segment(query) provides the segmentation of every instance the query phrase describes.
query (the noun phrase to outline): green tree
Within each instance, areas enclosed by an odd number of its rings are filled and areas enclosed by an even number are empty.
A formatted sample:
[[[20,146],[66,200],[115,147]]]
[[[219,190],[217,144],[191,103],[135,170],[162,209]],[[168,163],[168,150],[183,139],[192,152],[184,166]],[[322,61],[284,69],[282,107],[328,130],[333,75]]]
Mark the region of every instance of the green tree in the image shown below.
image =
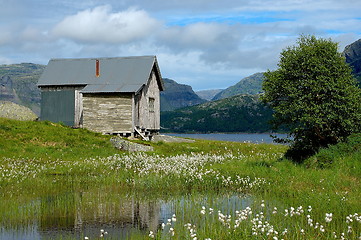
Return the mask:
[[[290,147],[286,154],[287,157],[297,161],[301,161],[317,152],[321,148],[344,141],[350,134],[361,131],[361,90],[357,86],[350,67],[346,63],[344,57],[338,51],[338,44],[326,39],[318,38],[314,36],[301,36],[295,45],[282,50],[277,70],[265,72],[265,80],[263,84],[264,95],[262,97],[262,101],[270,104],[274,111],[272,123],[275,130],[285,127],[289,129]],[[287,139],[275,139],[279,142],[285,141]]]

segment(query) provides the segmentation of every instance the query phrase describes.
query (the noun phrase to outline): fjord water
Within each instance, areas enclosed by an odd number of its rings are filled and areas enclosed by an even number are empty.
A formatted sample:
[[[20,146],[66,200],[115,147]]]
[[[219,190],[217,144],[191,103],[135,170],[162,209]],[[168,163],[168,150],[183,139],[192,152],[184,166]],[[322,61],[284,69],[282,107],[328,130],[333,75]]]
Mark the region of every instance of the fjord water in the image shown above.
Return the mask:
[[[251,203],[251,198],[243,195],[194,194],[157,198],[141,196],[134,193],[125,193],[119,189],[113,192],[103,189],[95,188],[87,191],[71,191],[64,193],[39,197],[22,199],[16,202],[12,201],[7,209],[3,204],[0,216],[0,239],[21,239],[25,240],[42,239],[84,239],[85,236],[94,239],[99,238],[101,229],[107,232],[107,237],[117,239],[125,239],[134,234],[146,236],[150,232],[161,228],[161,224],[172,218],[173,214],[180,218],[192,214],[199,213],[203,206],[212,206],[227,213],[244,208]],[[13,209],[18,209],[15,214]]]
[[[167,134],[167,135],[186,138],[202,139],[209,140],[216,140],[223,141],[240,142],[261,143],[274,143],[272,138],[269,133],[218,133],[196,134],[191,134],[171,133]],[[276,136],[282,138],[286,138],[288,134],[271,134]]]

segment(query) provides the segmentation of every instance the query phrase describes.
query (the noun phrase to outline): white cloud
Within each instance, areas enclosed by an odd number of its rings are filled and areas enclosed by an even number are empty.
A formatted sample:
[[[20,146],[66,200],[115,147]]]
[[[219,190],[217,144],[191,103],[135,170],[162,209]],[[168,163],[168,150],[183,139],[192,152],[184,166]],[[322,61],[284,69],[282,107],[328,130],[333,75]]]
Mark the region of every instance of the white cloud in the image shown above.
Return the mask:
[[[12,64],[13,62],[11,61],[13,60],[6,57],[0,55],[0,63],[3,64]]]
[[[226,23],[196,23],[183,26],[172,26],[168,28],[160,34],[157,44],[162,44],[168,48],[169,52],[176,54],[198,52],[197,59],[198,63],[197,68],[201,64],[205,64],[210,67],[209,71],[214,71],[211,67],[219,69],[220,67],[226,70],[237,69],[242,69],[248,72],[249,69],[262,69],[273,68],[276,64],[280,50],[290,42],[293,38],[293,34],[285,37],[286,33],[294,32],[294,26],[288,23],[278,24],[271,23],[259,24],[234,24],[230,25]]]
[[[167,28],[160,34],[159,39],[171,47],[185,49],[206,49],[217,46],[224,43],[221,42],[223,37],[224,38],[231,35],[231,32],[228,26],[224,24],[210,23],[197,23],[184,26],[172,26]],[[231,44],[231,42],[227,42],[227,44]]]
[[[294,45],[299,34],[313,34],[340,42],[340,52],[347,45],[361,38],[360,0],[238,0],[198,0],[170,1],[158,0],[147,1],[141,0],[86,0],[79,2],[72,0],[59,0],[55,1],[41,0],[0,0],[0,53],[0,63],[36,62],[46,64],[51,57],[106,57],[140,55],[158,55],[162,75],[192,86],[196,89],[224,88],[236,83],[240,79],[256,72],[274,69],[279,59],[279,52],[287,46]]]
[[[6,29],[1,29],[0,27],[0,33],[1,31],[0,38],[0,46],[3,45],[5,45],[11,43],[13,39],[12,33]]]
[[[77,14],[65,17],[62,21],[55,26],[52,33],[58,37],[62,37],[84,42],[97,42],[120,43],[125,43],[146,37],[157,29],[159,24],[157,20],[149,16],[145,11],[132,8],[130,8],[122,12],[112,13],[109,4],[104,6],[100,6],[93,9],[88,9],[77,13]]]
[[[25,41],[39,42],[43,41],[47,38],[47,34],[36,28],[31,26],[28,26],[22,31],[21,36],[22,40]]]

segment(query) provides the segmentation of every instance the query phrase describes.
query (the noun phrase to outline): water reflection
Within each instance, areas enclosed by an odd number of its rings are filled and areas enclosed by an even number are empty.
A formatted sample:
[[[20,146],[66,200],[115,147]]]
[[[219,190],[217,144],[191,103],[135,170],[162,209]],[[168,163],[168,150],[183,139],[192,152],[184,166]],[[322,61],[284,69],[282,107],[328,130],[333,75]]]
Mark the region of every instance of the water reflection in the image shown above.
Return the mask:
[[[173,197],[167,199],[153,198],[149,198],[142,196],[130,195],[120,192],[106,192],[98,190],[83,192],[69,192],[57,195],[51,195],[33,200],[31,204],[27,203],[18,204],[17,208],[23,208],[26,204],[26,211],[8,223],[4,217],[8,214],[5,209],[1,213],[1,226],[0,239],[49,239],[70,238],[83,239],[85,235],[92,239],[99,237],[101,228],[108,232],[108,236],[123,240],[133,234],[147,234],[150,230],[155,231],[175,213],[181,218],[187,215],[199,212],[202,206],[212,206],[225,213],[230,213],[250,205],[251,198],[243,196],[233,195],[195,194]],[[11,211],[14,206],[8,210]]]

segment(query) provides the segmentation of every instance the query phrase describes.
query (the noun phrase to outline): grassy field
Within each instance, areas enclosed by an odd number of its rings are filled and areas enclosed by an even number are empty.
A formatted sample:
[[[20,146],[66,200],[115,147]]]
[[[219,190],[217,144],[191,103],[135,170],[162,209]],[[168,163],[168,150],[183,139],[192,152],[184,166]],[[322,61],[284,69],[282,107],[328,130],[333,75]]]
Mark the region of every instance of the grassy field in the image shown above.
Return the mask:
[[[181,209],[174,212],[175,215],[161,226],[129,236],[130,239],[147,239],[151,238],[164,239],[357,239],[361,237],[361,189],[360,185],[361,173],[361,135],[351,137],[348,143],[339,144],[321,152],[300,166],[282,158],[287,147],[282,145],[239,143],[197,140],[193,143],[144,143],[153,145],[155,152],[143,153],[135,153],[121,152],[111,147],[109,137],[82,129],[72,129],[61,125],[48,122],[30,122],[0,119],[0,224],[4,228],[19,227],[29,224],[36,219],[40,222],[39,207],[43,215],[52,215],[54,206],[48,209],[40,204],[35,207],[34,201],[51,195],[73,191],[88,192],[89,202],[98,202],[102,197],[91,189],[100,189],[110,199],[115,191],[127,195],[135,195],[140,199],[155,199],[186,195],[195,196],[199,194],[235,194],[252,196],[252,200],[248,206],[233,212],[226,211],[217,205],[199,203],[195,199],[191,208],[185,212]],[[72,194],[70,198],[64,197],[57,201],[56,211],[60,215],[76,207],[75,198]],[[89,215],[96,209],[89,208]],[[112,238],[110,232],[107,238]]]

